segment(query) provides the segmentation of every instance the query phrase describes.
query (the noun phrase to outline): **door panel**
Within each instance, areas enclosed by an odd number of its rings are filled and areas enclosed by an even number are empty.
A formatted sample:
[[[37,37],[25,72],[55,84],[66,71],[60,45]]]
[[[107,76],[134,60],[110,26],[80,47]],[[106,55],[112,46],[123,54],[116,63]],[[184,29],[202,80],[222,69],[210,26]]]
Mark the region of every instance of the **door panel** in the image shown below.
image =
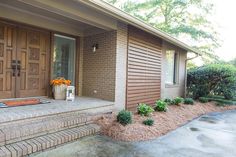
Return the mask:
[[[49,33],[39,32],[40,31],[31,30],[23,28],[19,28],[18,31],[18,36],[17,41],[20,41],[18,42],[17,51],[17,57],[20,62],[21,66],[19,78],[18,76],[16,81],[20,83],[17,87],[16,97],[20,97],[41,96],[46,96],[47,94],[47,89],[49,82],[48,78],[48,74],[49,66],[45,66],[49,64],[49,60],[48,60],[50,37]]]
[[[0,22],[0,99],[9,98],[21,97],[42,96],[46,96],[47,94],[49,83],[49,70],[50,40],[50,32],[43,32],[32,29],[4,23],[5,22]]]
[[[0,99],[5,98],[10,98],[15,97],[15,76],[13,76],[12,61],[16,59],[15,53],[16,49],[16,29],[14,26],[3,24],[5,23],[0,23]]]

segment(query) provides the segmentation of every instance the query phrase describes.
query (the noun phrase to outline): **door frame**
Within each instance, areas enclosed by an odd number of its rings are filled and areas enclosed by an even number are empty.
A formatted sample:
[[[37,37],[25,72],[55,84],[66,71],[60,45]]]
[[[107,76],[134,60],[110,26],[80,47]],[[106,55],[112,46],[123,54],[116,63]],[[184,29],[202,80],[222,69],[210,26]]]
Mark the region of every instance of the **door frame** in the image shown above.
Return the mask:
[[[41,32],[46,32],[50,34],[50,45],[48,58],[49,62],[48,78],[47,79],[49,80],[48,84],[50,84],[50,80],[52,79],[52,62],[54,50],[54,34],[59,34],[61,35],[70,37],[75,38],[75,43],[76,41],[75,47],[76,51],[75,52],[75,91],[77,96],[79,93],[79,78],[80,70],[79,72],[80,58],[80,43],[81,37],[77,36],[76,36],[62,32],[57,31],[43,28],[36,26],[15,21],[0,17],[0,21],[3,23],[10,25],[16,26],[17,27],[21,27]],[[48,86],[46,94],[46,96],[51,97],[52,97],[52,87],[50,86]]]

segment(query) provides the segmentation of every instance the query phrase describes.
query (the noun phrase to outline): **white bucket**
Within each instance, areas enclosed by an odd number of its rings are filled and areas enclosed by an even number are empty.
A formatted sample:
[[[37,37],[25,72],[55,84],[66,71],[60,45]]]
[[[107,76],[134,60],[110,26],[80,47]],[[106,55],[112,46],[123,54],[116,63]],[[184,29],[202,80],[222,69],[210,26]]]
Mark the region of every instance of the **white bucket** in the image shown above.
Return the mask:
[[[54,99],[59,100],[65,100],[66,98],[66,93],[67,85],[61,84],[63,85],[56,85],[53,87]]]

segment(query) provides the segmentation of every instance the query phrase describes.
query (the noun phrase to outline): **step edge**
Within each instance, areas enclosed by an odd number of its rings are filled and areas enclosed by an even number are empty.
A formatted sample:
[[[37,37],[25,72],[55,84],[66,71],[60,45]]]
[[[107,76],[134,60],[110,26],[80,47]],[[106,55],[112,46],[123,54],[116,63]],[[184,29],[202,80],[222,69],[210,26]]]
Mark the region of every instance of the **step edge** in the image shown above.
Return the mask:
[[[0,156],[3,157],[9,157],[14,153],[8,148],[11,147],[18,146],[18,147],[24,147],[23,146],[26,147],[22,149],[22,148],[21,149],[22,153],[19,153],[23,156],[27,156],[38,152],[45,151],[52,148],[56,148],[62,145],[70,142],[74,142],[74,141],[79,139],[83,137],[92,135],[97,134],[100,132],[100,127],[96,124],[88,124],[83,126],[72,128],[50,134],[29,139],[22,141],[17,142],[10,144],[5,145],[0,147]],[[42,138],[46,138],[50,136],[51,135],[58,134],[56,133],[61,133],[65,135],[66,136],[60,138],[64,138],[65,137],[69,139],[65,141],[61,139],[62,142],[59,144],[55,144],[53,143],[58,143],[58,141],[53,141],[53,139],[49,140],[47,139],[43,141],[46,142],[48,144],[49,141],[49,145],[44,149],[42,148],[43,143],[41,143],[39,142],[41,146],[41,149],[38,149],[37,147],[37,151],[30,151],[24,144],[23,145],[21,144],[24,142],[28,143],[31,146],[30,141],[34,140],[38,141],[37,139],[41,137]],[[67,133],[67,131],[69,131],[72,130],[71,134]],[[4,152],[3,156],[1,155],[2,151]],[[26,152],[25,148],[28,150],[26,154],[25,150]],[[74,130],[74,135],[73,132],[73,128]],[[71,137],[74,136],[74,138]],[[77,129],[77,133],[76,131]],[[43,144],[45,145],[45,143]],[[10,151],[10,155],[9,153]],[[33,149],[33,146],[32,147]],[[33,153],[30,153],[31,152]],[[26,155],[23,155],[24,154]]]

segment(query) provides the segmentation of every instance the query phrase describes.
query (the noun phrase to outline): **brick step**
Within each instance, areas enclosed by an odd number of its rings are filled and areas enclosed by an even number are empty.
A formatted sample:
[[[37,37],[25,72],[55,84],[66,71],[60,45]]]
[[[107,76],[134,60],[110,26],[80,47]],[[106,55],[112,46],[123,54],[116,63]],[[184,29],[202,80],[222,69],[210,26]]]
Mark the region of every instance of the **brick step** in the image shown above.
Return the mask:
[[[8,144],[35,137],[44,135],[66,129],[87,124],[92,123],[92,115],[90,115],[85,113],[75,114],[77,113],[73,113],[71,114],[62,114],[49,117],[45,117],[43,118],[25,121],[20,121],[9,123],[2,125],[0,123],[0,146],[2,146]]]
[[[82,137],[92,135],[99,133],[100,129],[99,125],[93,124],[87,124],[85,125],[60,131],[49,134],[18,142],[10,144],[5,145],[0,147],[0,157],[21,157],[30,155],[30,154],[46,150],[47,149],[55,148],[60,145],[70,142],[74,141]]]
[[[57,115],[74,114],[87,113],[93,114],[102,113],[111,113],[113,110],[114,105],[112,104],[106,104],[102,106],[98,106],[91,104],[87,104],[87,106],[86,107],[76,108],[76,105],[70,105],[70,107],[67,103],[67,105],[61,106],[55,106],[55,108],[49,108],[48,110],[46,105],[45,108],[41,109],[43,108],[35,109],[37,108],[26,108],[26,110],[23,110],[23,107],[16,107],[15,106],[16,110],[13,110],[13,108],[6,108],[0,109],[0,125],[6,125],[9,123],[21,121],[30,121],[43,118],[48,117],[48,118],[53,117]],[[37,104],[36,106],[33,107],[37,107]]]

